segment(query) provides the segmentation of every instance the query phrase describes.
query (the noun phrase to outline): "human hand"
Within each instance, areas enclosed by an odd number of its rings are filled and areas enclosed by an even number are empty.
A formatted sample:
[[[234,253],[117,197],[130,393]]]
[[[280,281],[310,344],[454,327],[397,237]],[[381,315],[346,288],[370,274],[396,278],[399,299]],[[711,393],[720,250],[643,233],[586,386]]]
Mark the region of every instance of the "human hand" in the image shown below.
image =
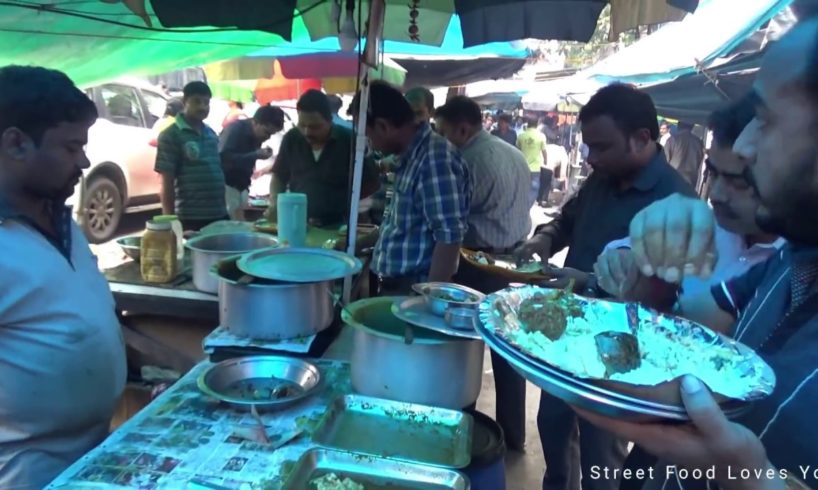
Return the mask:
[[[271,158],[273,154],[273,150],[271,148],[267,147],[263,147],[257,151],[257,159],[261,160],[265,160]]]
[[[634,217],[630,225],[630,239],[635,260],[644,276],[655,276],[669,283],[679,283],[684,275],[697,275],[707,277],[712,273],[716,258],[714,238],[715,228],[715,221],[712,211],[704,201],[675,194],[644,208]]]
[[[572,291],[582,291],[585,287],[588,280],[589,274],[573,268],[568,267],[558,268],[546,264],[543,268],[543,273],[547,275],[548,279],[538,284],[539,286],[556,289],[565,289],[572,285]]]
[[[599,287],[614,297],[621,299],[637,299],[634,294],[638,284],[643,277],[632,250],[626,248],[607,249],[598,256],[597,261],[594,265],[594,273],[596,274]]]
[[[692,423],[681,425],[658,423],[643,424],[623,421],[573,407],[577,414],[597,426],[637,445],[666,462],[690,469],[703,469],[716,468],[716,479],[723,488],[730,490],[743,490],[769,488],[770,480],[763,479],[769,475],[764,474],[756,479],[730,479],[727,474],[729,468],[734,476],[748,469],[753,476],[755,471],[765,471],[773,469],[760,440],[746,427],[729,421],[702,382],[689,374],[681,380],[681,396]]]
[[[513,254],[515,259],[518,264],[529,262],[533,259],[533,255],[538,254],[544,266],[547,266],[547,262],[551,255],[552,238],[546,234],[536,234],[531,238],[515,250]]]

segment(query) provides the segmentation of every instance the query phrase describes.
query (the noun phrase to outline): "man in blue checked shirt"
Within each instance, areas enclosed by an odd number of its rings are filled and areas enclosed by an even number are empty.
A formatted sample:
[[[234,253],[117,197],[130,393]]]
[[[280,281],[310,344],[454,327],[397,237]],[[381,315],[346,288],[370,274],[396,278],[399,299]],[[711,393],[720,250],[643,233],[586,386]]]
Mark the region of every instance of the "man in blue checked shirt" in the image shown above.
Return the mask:
[[[425,281],[449,281],[456,271],[460,246],[465,236],[471,191],[467,168],[458,150],[444,138],[433,131],[427,122],[417,123],[411,107],[399,90],[383,82],[373,82],[370,88],[369,105],[367,117],[367,135],[374,150],[396,156],[394,195],[385,213],[380,236],[374,252],[373,270],[381,280],[381,294],[407,294],[414,283]]]

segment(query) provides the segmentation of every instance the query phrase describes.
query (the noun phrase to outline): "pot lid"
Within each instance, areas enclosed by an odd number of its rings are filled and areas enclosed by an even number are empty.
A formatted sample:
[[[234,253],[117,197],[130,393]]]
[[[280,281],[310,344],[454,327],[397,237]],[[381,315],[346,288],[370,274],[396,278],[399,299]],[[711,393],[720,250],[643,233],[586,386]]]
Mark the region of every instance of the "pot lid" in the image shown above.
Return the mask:
[[[303,283],[320,282],[338,279],[358,273],[362,267],[360,260],[344,253],[332,250],[316,248],[281,248],[261,250],[244,255],[238,260],[238,268],[246,274],[259,278],[278,281]]]

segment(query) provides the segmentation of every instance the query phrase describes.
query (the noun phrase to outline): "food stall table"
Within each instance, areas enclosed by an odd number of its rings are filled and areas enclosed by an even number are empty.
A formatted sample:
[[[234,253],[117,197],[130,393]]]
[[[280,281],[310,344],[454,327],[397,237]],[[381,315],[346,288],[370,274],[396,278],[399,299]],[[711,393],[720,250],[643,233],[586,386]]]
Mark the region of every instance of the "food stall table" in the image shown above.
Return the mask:
[[[324,359],[316,362],[324,379],[325,389],[302,403],[285,410],[261,415],[273,443],[281,434],[289,434],[298,429],[305,432],[283,447],[274,450],[240,436],[258,426],[250,413],[233,410],[205,397],[197,388],[197,378],[211,364],[205,361],[196,366],[175,384],[113,433],[99,446],[81,458],[54,480],[46,489],[88,488],[185,489],[192,480],[233,489],[277,489],[300,456],[314,445],[310,437],[333,398],[351,392],[348,362]]]

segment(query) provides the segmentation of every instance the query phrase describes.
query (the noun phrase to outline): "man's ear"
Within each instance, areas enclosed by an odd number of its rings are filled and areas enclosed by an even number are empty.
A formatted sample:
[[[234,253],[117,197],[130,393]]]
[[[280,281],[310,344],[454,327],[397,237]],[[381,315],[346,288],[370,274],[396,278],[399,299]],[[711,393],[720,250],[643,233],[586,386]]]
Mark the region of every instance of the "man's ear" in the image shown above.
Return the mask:
[[[632,143],[636,152],[640,152],[648,146],[653,144],[654,142],[649,129],[643,128],[632,133],[631,138]]]
[[[31,151],[34,146],[31,138],[19,129],[15,127],[5,129],[0,137],[0,151],[5,156],[10,158],[19,159],[23,158],[27,152]]]

